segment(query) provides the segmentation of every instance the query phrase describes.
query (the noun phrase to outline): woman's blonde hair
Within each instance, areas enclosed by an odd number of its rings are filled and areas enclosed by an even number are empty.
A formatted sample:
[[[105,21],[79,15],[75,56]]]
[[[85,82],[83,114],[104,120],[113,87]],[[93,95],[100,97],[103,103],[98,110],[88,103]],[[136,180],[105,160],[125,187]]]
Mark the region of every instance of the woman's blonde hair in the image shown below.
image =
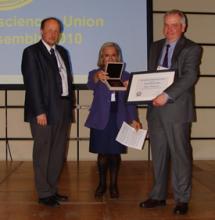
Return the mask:
[[[116,51],[117,55],[117,60],[115,61],[120,62],[122,62],[123,61],[122,54],[121,50],[118,44],[114,42],[107,42],[103,44],[100,49],[99,52],[97,64],[97,66],[102,68],[103,66],[104,68],[104,49],[108,47],[114,47]]]

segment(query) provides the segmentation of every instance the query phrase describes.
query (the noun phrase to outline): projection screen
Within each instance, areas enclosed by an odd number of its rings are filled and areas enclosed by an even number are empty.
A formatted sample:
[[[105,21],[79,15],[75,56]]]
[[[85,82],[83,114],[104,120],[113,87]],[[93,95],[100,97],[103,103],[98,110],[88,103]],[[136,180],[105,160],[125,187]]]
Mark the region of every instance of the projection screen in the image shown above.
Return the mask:
[[[104,42],[113,41],[119,44],[122,50],[124,60],[126,64],[126,70],[130,72],[137,71],[143,71],[147,69],[147,50],[150,36],[150,21],[151,13],[150,0],[108,0],[110,1],[99,0],[8,0],[0,1],[0,85],[11,84],[23,84],[21,69],[21,60],[23,49],[29,45],[35,43],[40,40],[40,24],[41,20],[47,17],[52,16],[59,18],[62,22],[64,26],[64,31],[60,43],[70,52],[71,61],[75,84],[85,84],[87,80],[88,71],[98,67],[96,66],[99,49]]]

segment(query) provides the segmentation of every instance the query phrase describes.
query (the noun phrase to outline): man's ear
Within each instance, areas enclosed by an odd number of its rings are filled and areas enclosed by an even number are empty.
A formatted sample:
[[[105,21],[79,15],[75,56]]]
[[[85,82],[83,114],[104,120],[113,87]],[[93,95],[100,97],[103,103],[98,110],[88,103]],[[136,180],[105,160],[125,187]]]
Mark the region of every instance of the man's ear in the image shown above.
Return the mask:
[[[186,24],[182,24],[182,32],[185,33],[187,29],[187,25]]]

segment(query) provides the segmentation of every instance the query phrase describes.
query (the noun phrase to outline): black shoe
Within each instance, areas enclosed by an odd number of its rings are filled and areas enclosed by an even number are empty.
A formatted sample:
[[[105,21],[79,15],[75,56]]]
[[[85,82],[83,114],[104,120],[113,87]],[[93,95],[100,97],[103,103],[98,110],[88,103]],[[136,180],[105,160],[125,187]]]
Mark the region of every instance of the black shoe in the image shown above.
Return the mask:
[[[64,202],[68,201],[68,196],[62,195],[58,193],[55,193],[53,197],[59,202]]]
[[[152,208],[164,206],[166,205],[166,201],[164,200],[160,200],[150,199],[151,198],[147,199],[147,200],[140,203],[139,206],[142,208]]]
[[[39,203],[47,206],[54,207],[60,205],[56,199],[52,196],[48,196],[50,197],[40,198],[39,199],[38,203],[39,201]]]
[[[183,215],[187,213],[188,211],[188,203],[178,202],[173,211],[175,214]]]
[[[101,185],[101,183],[97,188],[95,192],[95,197],[101,197],[105,194],[106,190],[106,186],[105,185]]]
[[[113,198],[119,198],[119,192],[117,186],[111,186],[109,189],[110,193],[110,197]]]

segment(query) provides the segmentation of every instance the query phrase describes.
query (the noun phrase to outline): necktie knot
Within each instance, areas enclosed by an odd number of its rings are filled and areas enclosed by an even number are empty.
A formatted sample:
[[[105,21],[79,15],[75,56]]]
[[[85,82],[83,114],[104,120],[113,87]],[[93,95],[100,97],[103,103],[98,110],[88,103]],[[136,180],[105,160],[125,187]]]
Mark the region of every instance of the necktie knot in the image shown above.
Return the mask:
[[[53,48],[51,48],[50,51],[51,55],[55,55],[55,52]]]

